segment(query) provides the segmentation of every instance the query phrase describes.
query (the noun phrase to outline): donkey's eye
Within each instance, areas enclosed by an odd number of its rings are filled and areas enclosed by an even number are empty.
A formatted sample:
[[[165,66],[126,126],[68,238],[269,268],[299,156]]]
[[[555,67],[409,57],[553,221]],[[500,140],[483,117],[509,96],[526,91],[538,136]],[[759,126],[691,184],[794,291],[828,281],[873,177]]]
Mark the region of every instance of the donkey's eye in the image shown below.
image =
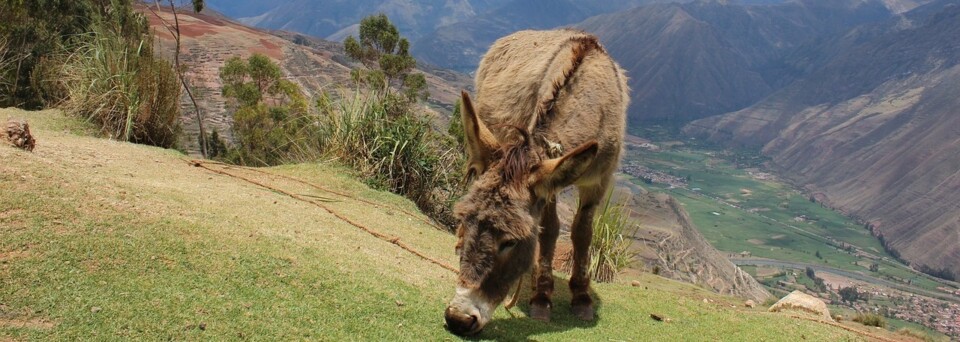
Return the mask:
[[[510,240],[512,241],[507,241],[500,244],[499,249],[499,253],[503,253],[507,251],[513,247],[517,244],[516,241]]]

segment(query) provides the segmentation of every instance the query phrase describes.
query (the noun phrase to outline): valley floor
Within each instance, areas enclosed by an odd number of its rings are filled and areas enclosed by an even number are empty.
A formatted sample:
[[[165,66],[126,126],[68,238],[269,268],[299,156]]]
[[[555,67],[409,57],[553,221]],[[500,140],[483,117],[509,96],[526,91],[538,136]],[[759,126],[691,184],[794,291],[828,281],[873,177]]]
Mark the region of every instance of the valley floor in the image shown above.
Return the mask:
[[[804,195],[762,168],[764,157],[748,152],[716,149],[691,141],[683,141],[661,131],[651,128],[639,133],[650,135],[652,140],[634,138],[624,158],[622,171],[632,176],[637,184],[674,196],[684,205],[697,227],[713,246],[726,253],[736,264],[756,266],[743,268],[768,287],[772,294],[782,295],[797,288],[812,292],[819,292],[823,300],[863,311],[886,312],[893,322],[909,321],[931,327],[942,333],[960,336],[960,321],[955,320],[960,311],[960,285],[923,274],[899,262],[885,251],[879,241],[861,224],[819,204],[815,197]],[[842,304],[836,292],[842,287],[854,286],[865,292],[875,293],[872,300],[854,305]],[[805,284],[803,274],[808,267],[832,281],[826,282],[826,289],[816,289],[812,280]],[[909,306],[894,305],[917,294],[936,304]],[[758,268],[776,269],[776,272],[758,272]],[[789,273],[801,274],[797,277],[782,276]]]

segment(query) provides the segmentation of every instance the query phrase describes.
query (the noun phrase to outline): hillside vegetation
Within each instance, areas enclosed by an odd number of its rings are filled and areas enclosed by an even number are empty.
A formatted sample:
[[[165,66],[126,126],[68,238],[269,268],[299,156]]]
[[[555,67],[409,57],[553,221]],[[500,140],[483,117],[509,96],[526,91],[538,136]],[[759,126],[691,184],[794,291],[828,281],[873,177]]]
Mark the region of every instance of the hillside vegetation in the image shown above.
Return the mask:
[[[369,189],[343,169],[332,165],[308,164],[256,169],[208,163],[196,164],[178,152],[90,137],[91,128],[56,111],[32,112],[2,110],[0,117],[14,116],[29,120],[39,143],[33,153],[0,145],[0,248],[0,340],[93,339],[103,340],[160,339],[319,339],[434,340],[454,338],[442,328],[442,311],[453,291],[454,273],[438,265],[455,265],[454,237],[429,225],[410,202],[398,196]],[[590,340],[697,339],[750,340],[798,339],[837,340],[880,338],[884,336],[858,335],[853,329],[743,307],[738,300],[654,276],[641,275],[639,288],[620,283],[596,285],[600,319],[590,324],[577,321],[568,312],[565,287],[560,286],[553,323],[542,323],[525,318],[523,299],[514,319],[501,309],[480,339]],[[417,251],[436,264],[400,248],[398,243]],[[357,227],[373,229],[385,235],[382,240]],[[659,322],[648,317],[653,313],[669,319]]]

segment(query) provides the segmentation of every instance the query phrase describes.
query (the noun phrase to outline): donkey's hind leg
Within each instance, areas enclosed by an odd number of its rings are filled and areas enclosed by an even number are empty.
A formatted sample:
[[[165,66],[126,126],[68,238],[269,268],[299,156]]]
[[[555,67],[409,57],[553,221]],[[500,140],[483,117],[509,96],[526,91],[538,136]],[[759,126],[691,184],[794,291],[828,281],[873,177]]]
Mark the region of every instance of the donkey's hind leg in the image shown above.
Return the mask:
[[[589,273],[590,259],[589,249],[592,238],[594,214],[610,183],[610,176],[606,176],[599,184],[584,186],[578,186],[579,196],[579,207],[571,228],[571,237],[573,244],[573,268],[569,284],[572,296],[571,303],[571,309],[574,315],[582,320],[594,320],[594,310],[593,301],[589,294],[590,282],[591,277]]]
[[[543,210],[541,218],[541,228],[539,236],[539,248],[540,250],[538,262],[534,276],[535,288],[535,292],[530,301],[530,316],[535,319],[543,321],[549,321],[552,305],[552,296],[554,289],[554,281],[552,271],[552,265],[557,239],[559,235],[559,222],[556,209],[556,197],[552,196],[547,202]]]

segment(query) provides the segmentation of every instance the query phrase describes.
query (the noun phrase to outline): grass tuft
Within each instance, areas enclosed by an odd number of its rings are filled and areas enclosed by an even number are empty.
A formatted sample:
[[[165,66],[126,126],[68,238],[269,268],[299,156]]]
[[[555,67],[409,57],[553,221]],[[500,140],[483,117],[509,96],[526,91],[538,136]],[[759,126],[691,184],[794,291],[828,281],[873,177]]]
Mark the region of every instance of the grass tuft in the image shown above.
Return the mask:
[[[629,250],[629,241],[624,239],[624,234],[631,234],[628,230],[629,222],[625,206],[621,203],[612,204],[612,190],[607,195],[604,206],[594,220],[593,235],[590,246],[591,262],[589,271],[593,279],[600,282],[610,282],[614,281],[618,273],[629,265],[634,255]]]
[[[448,224],[452,223],[451,205],[460,193],[462,156],[455,142],[448,136],[433,130],[426,120],[412,113],[409,106],[396,103],[405,101],[392,95],[380,96],[354,92],[354,96],[333,101],[325,96],[319,100],[318,131],[315,138],[316,148],[309,152],[317,157],[334,159],[357,170],[370,186],[403,195],[413,201],[430,216]]]
[[[876,327],[885,328],[887,324],[886,320],[881,316],[877,314],[869,313],[858,313],[852,320],[867,326],[872,326]]]
[[[60,106],[69,114],[83,118],[99,126],[104,134],[115,139],[169,148],[176,146],[180,134],[179,107],[180,86],[172,66],[167,62],[154,57],[151,50],[152,42],[149,38],[142,40],[132,40],[117,33],[118,29],[97,26],[90,32],[75,36],[59,55],[42,60],[33,71],[32,82],[47,103]]]

